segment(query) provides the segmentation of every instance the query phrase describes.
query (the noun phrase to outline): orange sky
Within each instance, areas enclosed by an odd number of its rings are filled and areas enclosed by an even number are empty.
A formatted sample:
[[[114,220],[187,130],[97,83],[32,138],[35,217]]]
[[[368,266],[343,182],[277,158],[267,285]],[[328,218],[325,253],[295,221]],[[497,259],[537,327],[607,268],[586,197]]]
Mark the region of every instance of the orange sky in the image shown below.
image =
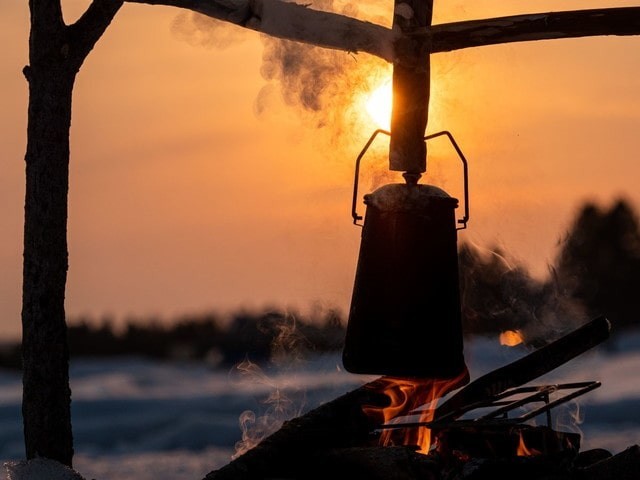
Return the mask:
[[[66,300],[67,315],[173,315],[269,304],[305,308],[313,303],[348,308],[361,231],[350,223],[353,160],[376,125],[344,103],[351,90],[348,83],[338,83],[335,98],[322,109],[330,122],[320,130],[312,125],[316,119],[282,103],[276,86],[261,76],[263,46],[259,34],[234,27],[222,31],[213,47],[194,44],[209,39],[173,28],[179,9],[126,4],[81,70],[76,83],[72,124],[69,229],[70,264]],[[485,247],[497,244],[542,276],[576,208],[588,198],[608,204],[622,194],[640,207],[638,151],[640,147],[640,37],[597,37],[484,47],[433,56],[433,91],[429,133],[445,129],[452,131],[470,162],[471,222],[459,239]],[[0,162],[0,337],[19,335],[27,88],[20,69],[27,63],[28,2],[4,1],[0,3],[0,40],[4,48],[0,71]],[[436,1],[435,23],[529,12],[637,5],[634,1]],[[422,180],[459,195],[458,161],[442,143],[433,145],[429,175]],[[380,184],[386,168],[372,160],[363,167],[362,193]],[[344,54],[354,75],[368,74],[374,64],[362,54],[353,58]],[[63,0],[69,21],[87,6],[85,0]]]

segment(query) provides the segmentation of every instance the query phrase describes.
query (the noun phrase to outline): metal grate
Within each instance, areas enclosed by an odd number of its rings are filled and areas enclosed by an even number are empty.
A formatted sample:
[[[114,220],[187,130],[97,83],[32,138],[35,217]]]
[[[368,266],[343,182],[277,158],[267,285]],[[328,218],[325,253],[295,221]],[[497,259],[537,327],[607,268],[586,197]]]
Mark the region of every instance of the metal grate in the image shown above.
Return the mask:
[[[396,418],[387,423],[378,426],[376,430],[402,429],[426,427],[432,429],[442,429],[451,427],[472,426],[480,427],[484,425],[491,426],[512,425],[519,424],[546,413],[547,426],[551,429],[551,409],[578,397],[601,386],[601,382],[593,381],[581,382],[536,386],[524,386],[510,389],[484,400],[464,406],[432,421],[400,421]],[[526,406],[535,406],[517,415],[513,415],[516,410]],[[422,410],[416,409],[401,418],[420,414]]]

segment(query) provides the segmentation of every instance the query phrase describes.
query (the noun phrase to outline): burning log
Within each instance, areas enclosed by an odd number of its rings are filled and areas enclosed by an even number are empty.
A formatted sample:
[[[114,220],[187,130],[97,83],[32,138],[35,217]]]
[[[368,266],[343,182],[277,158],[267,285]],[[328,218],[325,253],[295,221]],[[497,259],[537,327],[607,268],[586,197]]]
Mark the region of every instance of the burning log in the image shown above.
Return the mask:
[[[580,445],[580,434],[556,431],[546,426],[532,426],[524,424],[514,425],[469,426],[448,428],[437,433],[436,451],[444,458],[458,456],[465,459],[476,458],[503,458],[543,456],[564,456],[572,459],[577,455]]]

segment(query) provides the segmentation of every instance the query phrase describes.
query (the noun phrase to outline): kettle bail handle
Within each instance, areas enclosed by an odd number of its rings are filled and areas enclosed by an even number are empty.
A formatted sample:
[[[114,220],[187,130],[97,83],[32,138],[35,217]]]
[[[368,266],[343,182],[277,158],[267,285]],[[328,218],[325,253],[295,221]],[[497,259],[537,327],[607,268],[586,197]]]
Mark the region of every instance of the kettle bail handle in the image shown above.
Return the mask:
[[[457,230],[466,229],[469,218],[469,200],[468,177],[468,163],[465,156],[452,135],[449,131],[441,131],[424,137],[425,141],[445,135],[449,140],[462,162],[463,166],[463,184],[464,206],[464,216],[456,222],[462,226],[457,228]],[[373,133],[361,151],[356,159],[355,165],[354,182],[351,213],[354,225],[363,226],[359,223],[363,218],[357,211],[358,186],[359,180],[360,164],[362,159],[378,134],[384,134],[391,137],[391,132],[381,129],[377,129]]]

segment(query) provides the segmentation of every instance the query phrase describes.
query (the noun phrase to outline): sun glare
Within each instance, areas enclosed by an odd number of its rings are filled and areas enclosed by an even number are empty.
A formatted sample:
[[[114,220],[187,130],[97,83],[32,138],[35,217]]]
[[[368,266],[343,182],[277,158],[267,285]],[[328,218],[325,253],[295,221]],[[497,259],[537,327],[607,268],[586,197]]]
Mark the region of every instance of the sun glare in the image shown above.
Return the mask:
[[[387,80],[375,89],[369,96],[366,102],[366,108],[367,112],[373,121],[377,124],[379,128],[386,130],[390,130],[392,103],[392,85],[391,80]]]

